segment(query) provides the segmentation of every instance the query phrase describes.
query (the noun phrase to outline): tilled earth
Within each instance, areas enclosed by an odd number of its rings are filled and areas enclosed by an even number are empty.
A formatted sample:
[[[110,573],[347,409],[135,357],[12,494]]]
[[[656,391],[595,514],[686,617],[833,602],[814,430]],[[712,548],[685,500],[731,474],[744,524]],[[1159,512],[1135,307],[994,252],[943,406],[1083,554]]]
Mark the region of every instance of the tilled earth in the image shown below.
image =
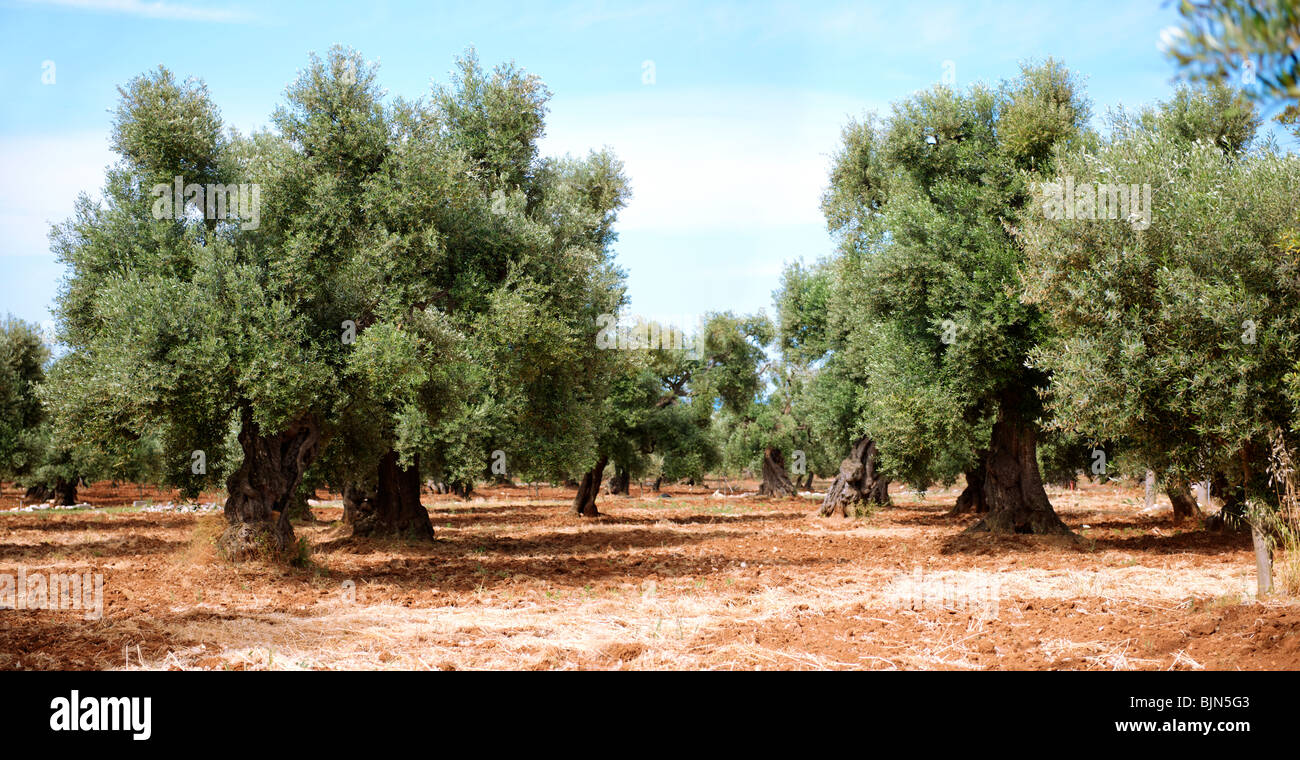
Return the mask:
[[[1050,491],[1054,505],[1078,538],[962,536],[972,519],[946,516],[958,491],[893,492],[894,506],[856,520],[816,517],[816,498],[770,500],[698,488],[600,498],[601,519],[572,516],[565,489],[488,488],[469,501],[426,495],[437,536],[431,545],[351,538],[339,522],[342,510],[329,501],[314,510],[318,522],[295,525],[312,550],[302,567],[221,561],[211,546],[224,524],[220,513],[141,512],[138,488],[98,484],[81,495],[93,509],[0,512],[0,574],[102,573],[105,614],[90,621],[79,611],[0,609],[0,669],[373,669],[805,669],[1294,669],[1300,666],[1300,599],[1284,596],[1257,603],[1249,538],[1172,524],[1167,501],[1146,514],[1140,492],[1107,485]],[[0,511],[19,506],[15,489],[0,492]],[[168,501],[170,495],[148,492],[149,501]]]

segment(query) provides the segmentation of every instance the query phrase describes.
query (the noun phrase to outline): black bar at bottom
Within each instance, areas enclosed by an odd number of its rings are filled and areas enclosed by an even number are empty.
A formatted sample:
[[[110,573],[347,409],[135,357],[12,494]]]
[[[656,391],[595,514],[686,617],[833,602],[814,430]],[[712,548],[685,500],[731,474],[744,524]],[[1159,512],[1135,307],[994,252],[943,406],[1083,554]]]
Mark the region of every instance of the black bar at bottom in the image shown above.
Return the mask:
[[[680,750],[687,735],[698,745],[762,744],[784,738],[797,743],[872,741],[887,736],[955,742],[1003,740],[1118,746],[1230,740],[1239,743],[1282,738],[1294,729],[1294,702],[1283,689],[1292,676],[1279,673],[693,673],[583,674],[343,672],[283,673],[54,672],[5,674],[0,680],[0,726],[6,743],[33,740],[48,749],[114,747],[133,752],[231,746],[259,751],[360,748],[436,735],[537,749],[573,732],[609,733],[644,750],[659,743]]]

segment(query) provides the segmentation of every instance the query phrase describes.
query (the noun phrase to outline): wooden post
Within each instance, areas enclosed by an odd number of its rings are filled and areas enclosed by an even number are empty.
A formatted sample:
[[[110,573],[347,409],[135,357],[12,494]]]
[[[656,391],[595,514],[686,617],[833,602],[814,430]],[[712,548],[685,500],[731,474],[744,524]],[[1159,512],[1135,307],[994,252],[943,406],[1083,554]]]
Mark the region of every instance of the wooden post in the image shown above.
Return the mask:
[[[1156,495],[1155,480],[1155,473],[1151,470],[1147,470],[1145,478],[1145,510],[1149,512],[1154,508]]]
[[[1253,546],[1255,551],[1257,574],[1257,595],[1260,599],[1273,592],[1272,575],[1272,553],[1267,535],[1263,531],[1258,517],[1252,516],[1250,520]]]

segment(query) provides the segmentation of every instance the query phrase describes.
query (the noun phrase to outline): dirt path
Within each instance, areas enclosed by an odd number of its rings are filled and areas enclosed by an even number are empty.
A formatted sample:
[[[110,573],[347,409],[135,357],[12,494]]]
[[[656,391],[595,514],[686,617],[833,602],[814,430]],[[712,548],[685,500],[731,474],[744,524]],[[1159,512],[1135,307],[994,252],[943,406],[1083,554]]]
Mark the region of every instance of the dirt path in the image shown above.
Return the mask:
[[[571,515],[562,490],[490,489],[473,502],[427,496],[438,539],[427,547],[353,539],[330,522],[296,527],[314,546],[310,567],[232,566],[216,558],[209,544],[222,525],[220,516],[99,510],[0,513],[0,573],[103,573],[105,616],[92,622],[76,611],[0,610],[0,668],[845,668],[1292,669],[1300,667],[1300,602],[1290,598],[1256,604],[1249,539],[1174,527],[1164,510],[1142,515],[1137,493],[1111,487],[1052,492],[1053,503],[1080,540],[959,535],[969,521],[945,516],[955,491],[894,495],[896,506],[855,521],[812,517],[816,501],[716,497],[705,489],[677,490],[671,498],[601,496],[602,518],[591,522]],[[315,512],[324,521],[338,520],[341,510],[326,505]],[[89,489],[87,500],[102,507],[114,501]]]

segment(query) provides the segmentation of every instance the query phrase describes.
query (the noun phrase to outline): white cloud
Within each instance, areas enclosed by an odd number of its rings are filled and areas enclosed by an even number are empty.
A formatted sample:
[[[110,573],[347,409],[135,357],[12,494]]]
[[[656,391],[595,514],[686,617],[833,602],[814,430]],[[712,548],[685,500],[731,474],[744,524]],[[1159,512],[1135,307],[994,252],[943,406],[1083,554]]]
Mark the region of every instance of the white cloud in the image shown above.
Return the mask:
[[[25,0],[29,3],[100,12],[118,13],[156,19],[226,23],[235,23],[248,21],[252,18],[242,11],[232,10],[219,10],[191,7],[161,0],[146,2],[142,0]]]
[[[12,136],[0,138],[0,169],[7,181],[0,183],[0,227],[5,233],[0,239],[0,255],[28,255],[46,253],[49,248],[47,234],[51,223],[61,222],[72,215],[76,197],[83,191],[97,198],[104,181],[104,169],[115,160],[105,133],[84,133],[64,136]]]
[[[850,117],[860,115],[870,104],[853,98],[766,90],[736,91],[721,98],[712,93],[656,91],[653,85],[632,93],[581,98],[558,97],[553,101],[543,152],[584,154],[588,149],[608,146],[624,161],[634,196],[619,218],[619,230],[650,229],[660,231],[754,229],[824,223],[819,204],[828,176],[831,155],[837,148],[841,128]]]
[[[1166,53],[1171,50],[1177,48],[1185,38],[1186,34],[1185,30],[1180,27],[1171,25],[1163,28],[1160,32],[1156,45],[1157,49],[1162,53]]]

